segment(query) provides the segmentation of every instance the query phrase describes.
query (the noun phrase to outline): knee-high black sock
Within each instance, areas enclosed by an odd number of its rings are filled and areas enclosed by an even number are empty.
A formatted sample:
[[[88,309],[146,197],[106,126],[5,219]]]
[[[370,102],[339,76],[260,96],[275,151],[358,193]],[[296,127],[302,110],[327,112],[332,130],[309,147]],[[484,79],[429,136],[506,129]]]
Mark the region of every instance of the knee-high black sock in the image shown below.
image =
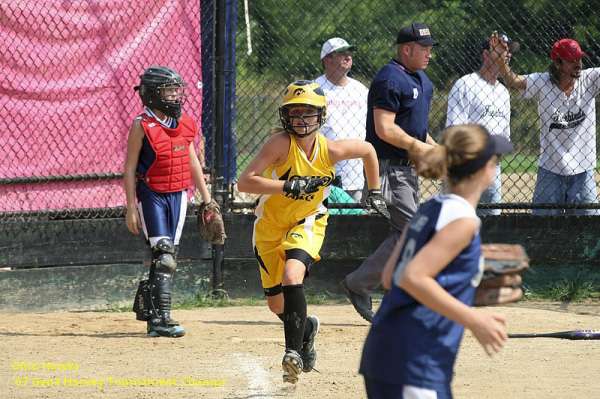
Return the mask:
[[[309,338],[313,331],[315,327],[311,319],[307,318],[303,335],[303,342],[306,342]],[[284,321],[284,313],[280,313],[282,314],[277,314],[277,316],[283,323]]]
[[[286,345],[286,349],[292,349],[297,351],[301,350],[302,346],[307,314],[307,306],[302,283],[297,285],[283,286],[284,306],[284,328]]]

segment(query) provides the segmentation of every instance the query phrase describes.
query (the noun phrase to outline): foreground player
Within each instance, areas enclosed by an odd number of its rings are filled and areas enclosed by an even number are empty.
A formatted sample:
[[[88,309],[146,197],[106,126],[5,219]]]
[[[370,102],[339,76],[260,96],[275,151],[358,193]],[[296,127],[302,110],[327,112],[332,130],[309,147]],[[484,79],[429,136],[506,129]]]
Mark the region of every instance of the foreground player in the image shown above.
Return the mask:
[[[280,117],[283,128],[275,128],[278,132],[265,143],[256,156],[248,165],[239,178],[238,187],[240,191],[262,195],[255,211],[257,218],[254,229],[253,240],[254,251],[259,264],[262,282],[269,308],[284,322],[286,351],[282,363],[284,382],[296,383],[301,372],[308,372],[313,369],[317,355],[314,342],[319,329],[319,319],[315,316],[307,316],[307,308],[302,279],[308,275],[311,264],[320,259],[319,252],[323,242],[328,217],[326,202],[335,173],[334,165],[339,161],[354,158],[362,158],[366,172],[369,190],[369,204],[384,216],[389,217],[380,191],[376,153],[371,144],[360,140],[348,140],[332,141],[317,132],[326,120],[326,100],[320,85],[302,79],[287,86],[280,109]]]
[[[134,307],[138,320],[147,321],[147,332],[149,337],[182,337],[186,330],[170,317],[172,276],[175,271],[178,246],[187,211],[187,191],[192,179],[206,204],[210,203],[211,199],[193,143],[197,130],[196,122],[189,116],[180,112],[186,96],[183,90],[187,87],[178,73],[167,66],[151,66],[142,74],[140,86],[136,86],[146,110],[134,120],[129,133],[124,177],[127,205],[126,226],[133,233],[138,235],[141,226],[152,251],[152,261],[148,280],[141,281],[136,297]]]
[[[439,145],[422,156],[419,163],[419,174],[427,178],[444,178],[445,192],[424,203],[418,210],[386,265],[382,274],[382,283],[388,292],[376,314],[364,346],[360,369],[364,376],[368,398],[388,398],[439,399],[452,397],[451,384],[454,363],[465,326],[470,329],[489,356],[501,350],[507,338],[504,328],[506,320],[503,315],[478,312],[471,308],[476,290],[483,273],[483,260],[481,250],[480,221],[475,212],[480,196],[493,182],[500,155],[508,152],[512,145],[502,136],[490,134],[480,125],[458,125],[447,128]]]

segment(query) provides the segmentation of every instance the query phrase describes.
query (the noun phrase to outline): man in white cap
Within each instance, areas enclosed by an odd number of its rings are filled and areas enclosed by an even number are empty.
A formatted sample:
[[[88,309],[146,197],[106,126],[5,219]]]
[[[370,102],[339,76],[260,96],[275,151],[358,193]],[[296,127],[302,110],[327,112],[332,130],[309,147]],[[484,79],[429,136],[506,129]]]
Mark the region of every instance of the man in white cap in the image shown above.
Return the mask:
[[[367,101],[368,89],[360,82],[347,76],[351,69],[353,62],[351,52],[355,47],[342,38],[335,37],[330,39],[323,44],[321,51],[321,59],[325,69],[325,74],[314,80],[324,91],[327,103],[327,122],[322,126],[321,131],[326,137],[333,140],[348,139],[365,139],[365,129],[367,110]],[[360,202],[364,184],[363,165],[361,159],[352,159],[341,161],[336,164],[336,174],[342,187],[356,202]]]

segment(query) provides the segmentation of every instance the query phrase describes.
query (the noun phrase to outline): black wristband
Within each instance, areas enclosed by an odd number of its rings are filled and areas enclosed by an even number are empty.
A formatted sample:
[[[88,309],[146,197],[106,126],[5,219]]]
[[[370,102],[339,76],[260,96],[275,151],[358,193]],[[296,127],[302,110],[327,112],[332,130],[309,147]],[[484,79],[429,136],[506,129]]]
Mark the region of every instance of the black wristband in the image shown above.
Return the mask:
[[[283,191],[287,193],[294,194],[299,194],[299,191],[297,185],[295,186],[293,183],[295,182],[292,180],[288,181],[286,181],[284,182]]]
[[[381,194],[381,189],[371,189],[373,190],[369,190],[369,196],[374,195]]]

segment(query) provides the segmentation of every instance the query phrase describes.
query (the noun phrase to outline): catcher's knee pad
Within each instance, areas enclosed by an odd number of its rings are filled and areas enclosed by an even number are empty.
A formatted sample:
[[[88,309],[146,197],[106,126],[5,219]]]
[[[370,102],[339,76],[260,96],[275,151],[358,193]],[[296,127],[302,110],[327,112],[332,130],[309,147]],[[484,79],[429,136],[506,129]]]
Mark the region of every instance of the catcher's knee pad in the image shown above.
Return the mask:
[[[177,266],[176,259],[178,248],[179,247],[175,246],[171,240],[167,238],[164,238],[159,240],[156,246],[152,248],[153,258],[153,262],[155,265],[157,273],[165,273],[171,275],[174,273]]]

